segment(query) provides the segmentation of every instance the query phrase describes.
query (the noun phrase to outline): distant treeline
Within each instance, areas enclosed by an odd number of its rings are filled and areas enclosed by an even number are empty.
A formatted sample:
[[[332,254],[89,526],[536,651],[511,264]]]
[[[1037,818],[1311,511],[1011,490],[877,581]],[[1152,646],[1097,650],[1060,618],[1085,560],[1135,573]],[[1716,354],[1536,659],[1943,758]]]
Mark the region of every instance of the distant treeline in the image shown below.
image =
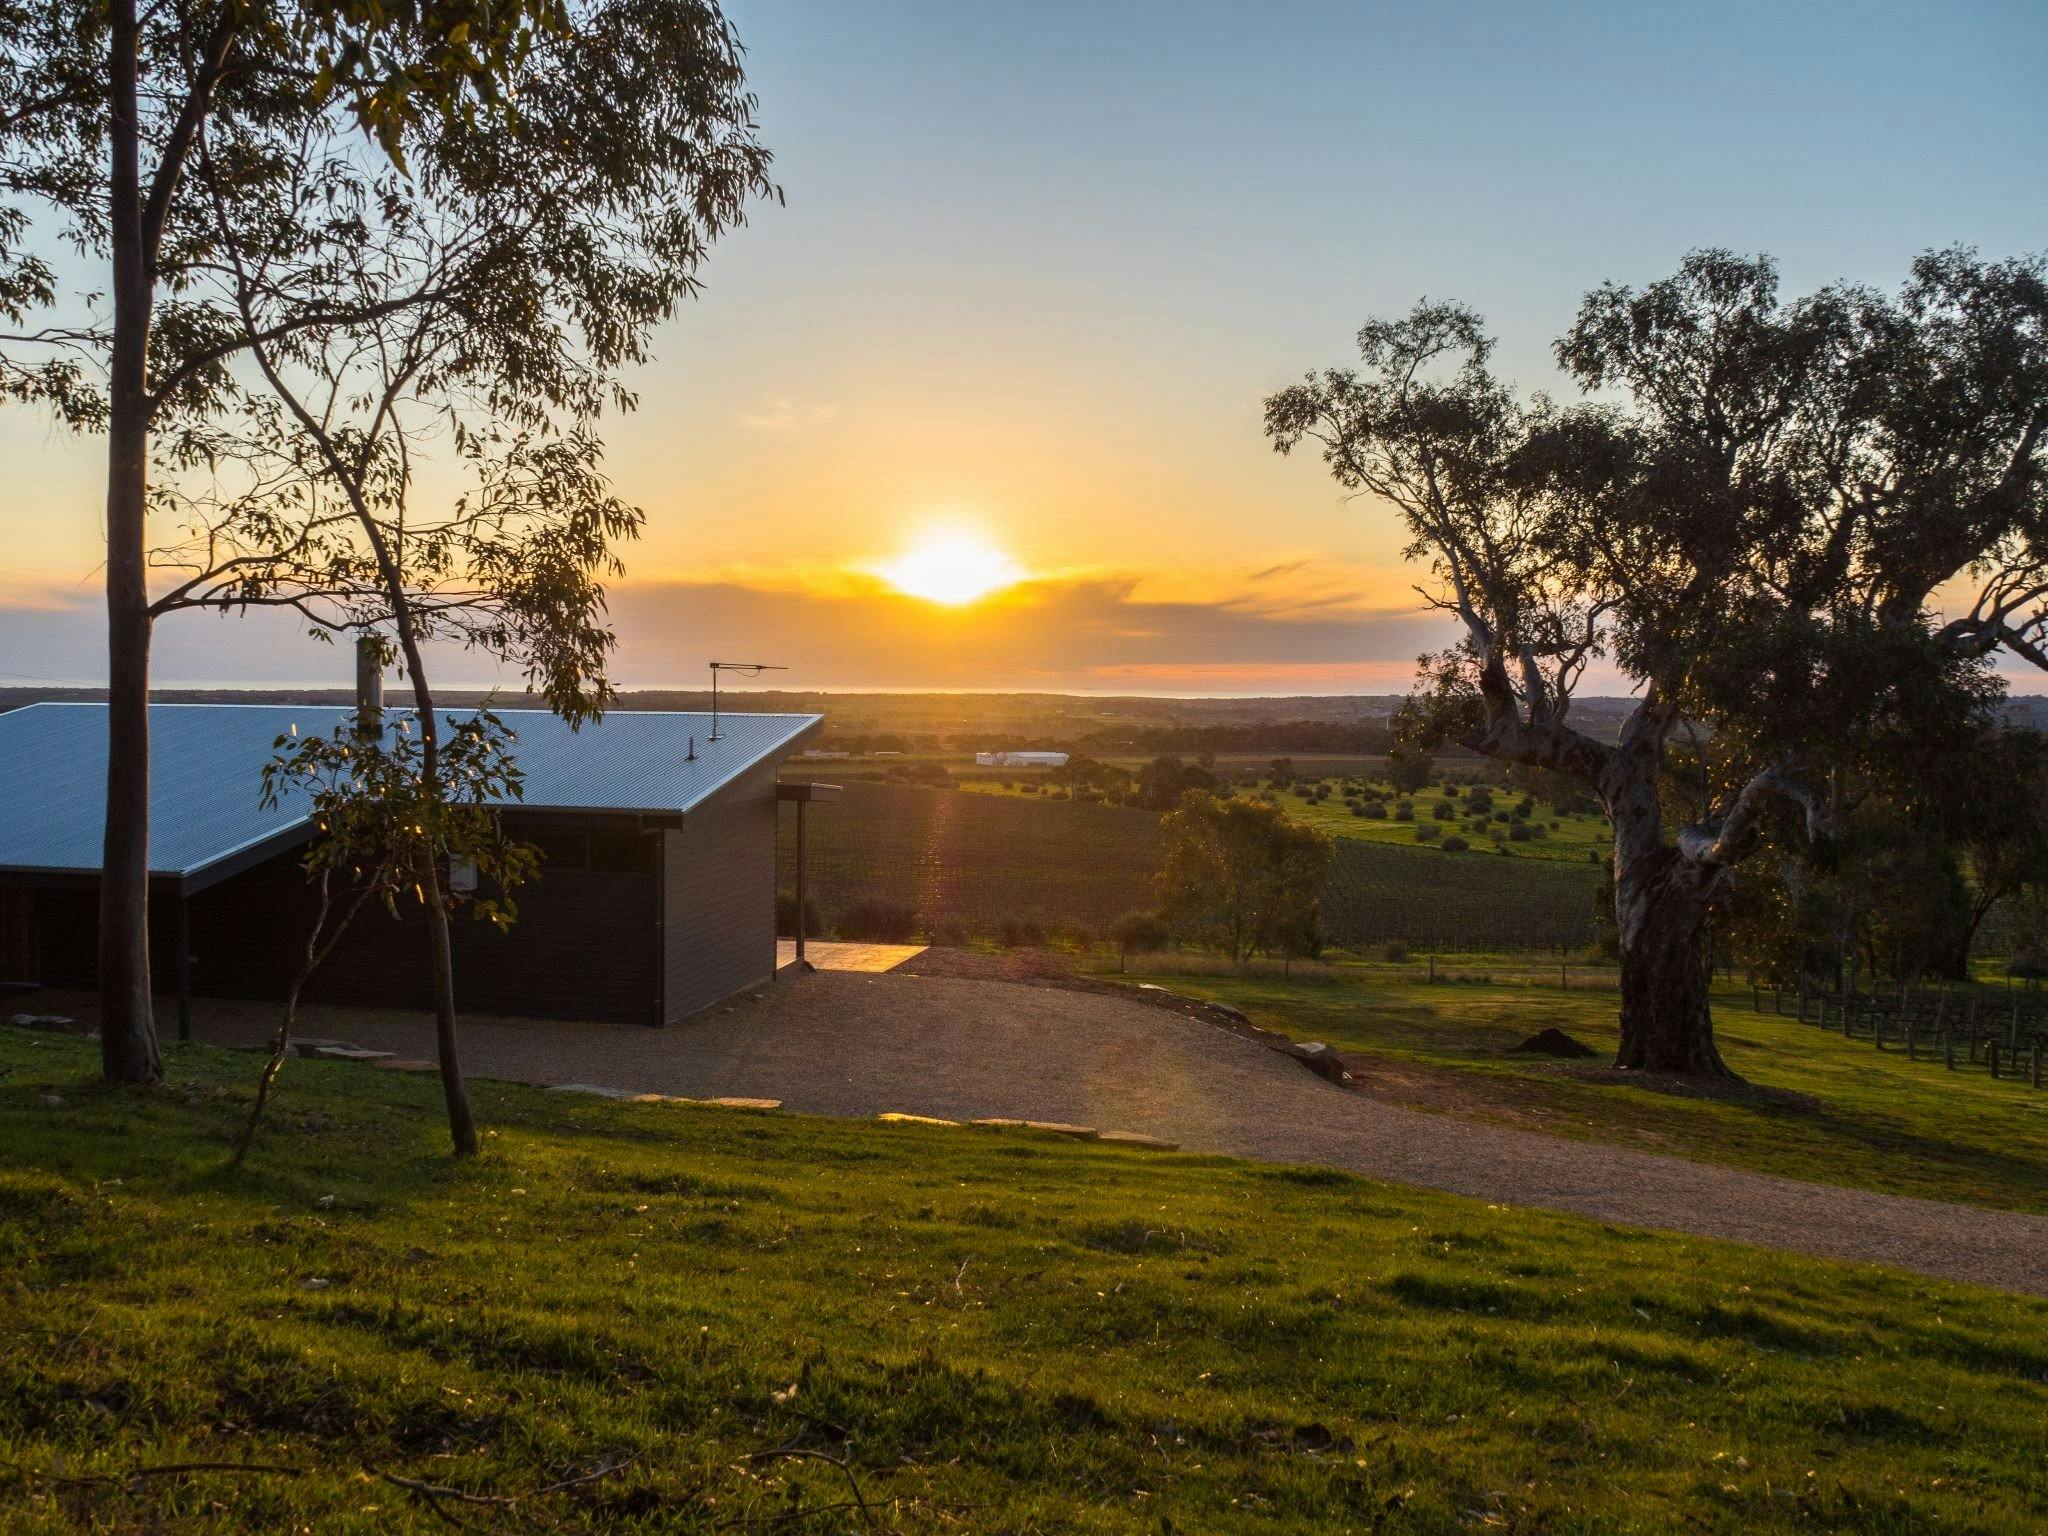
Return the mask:
[[[1192,756],[1208,753],[1311,753],[1373,756],[1386,754],[1393,745],[1393,734],[1386,724],[1305,719],[1279,722],[1192,726],[1136,725],[1097,729],[1079,738],[1078,749],[1091,755],[1139,753]]]
[[[1047,749],[1094,757],[1136,755],[1194,757],[1221,753],[1294,754],[1384,755],[1392,747],[1392,732],[1385,724],[1308,720],[1207,725],[1120,724],[1079,733],[1020,734],[996,731],[981,733],[852,732],[826,731],[818,742],[821,748],[865,755],[874,752],[927,753]]]

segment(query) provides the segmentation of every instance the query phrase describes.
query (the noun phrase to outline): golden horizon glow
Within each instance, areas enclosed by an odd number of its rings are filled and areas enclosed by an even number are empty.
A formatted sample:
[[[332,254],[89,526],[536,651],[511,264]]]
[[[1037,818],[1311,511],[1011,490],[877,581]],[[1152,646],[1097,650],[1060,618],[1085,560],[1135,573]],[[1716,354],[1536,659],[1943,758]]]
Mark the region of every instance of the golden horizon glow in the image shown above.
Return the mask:
[[[900,555],[874,567],[874,573],[901,594],[946,606],[965,606],[1023,581],[1027,574],[1023,567],[976,532],[953,527],[926,531]]]

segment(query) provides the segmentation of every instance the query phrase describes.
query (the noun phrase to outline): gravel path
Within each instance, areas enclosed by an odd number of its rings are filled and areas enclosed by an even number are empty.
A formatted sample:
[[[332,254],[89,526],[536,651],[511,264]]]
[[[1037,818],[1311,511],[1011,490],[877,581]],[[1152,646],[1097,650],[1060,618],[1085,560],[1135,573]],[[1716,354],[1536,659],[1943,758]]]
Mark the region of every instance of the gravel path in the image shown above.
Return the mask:
[[[1941,1277],[2048,1296],[2048,1218],[1819,1185],[1405,1109],[1322,1081],[1293,1061],[1225,1029],[1125,998],[984,980],[823,972],[785,978],[758,995],[668,1030],[484,1018],[465,1022],[465,1063],[474,1074],[542,1083],[580,1083],[699,1097],[731,1095],[780,1098],[790,1110],[857,1117],[892,1110],[955,1119],[996,1115],[1084,1124],[1169,1138],[1187,1148],[1262,1160],[1325,1165],[1498,1202],[1573,1212],[1609,1222],[1726,1238],[1832,1258],[1882,1263]],[[432,1054],[429,1023],[409,1015],[314,1008],[303,1030],[415,1056]],[[254,1043],[268,1031],[268,1010],[205,1003],[198,1037],[223,1043]]]

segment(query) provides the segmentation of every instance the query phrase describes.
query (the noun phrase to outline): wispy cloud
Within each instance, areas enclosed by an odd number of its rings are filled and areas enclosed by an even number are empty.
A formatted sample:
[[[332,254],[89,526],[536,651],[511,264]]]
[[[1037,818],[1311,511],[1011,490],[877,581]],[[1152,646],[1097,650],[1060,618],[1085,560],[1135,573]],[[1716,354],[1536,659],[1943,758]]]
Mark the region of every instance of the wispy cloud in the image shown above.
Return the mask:
[[[837,413],[837,405],[820,402],[805,402],[787,398],[776,398],[755,411],[739,413],[738,420],[742,426],[756,430],[783,433],[792,433],[830,421]]]

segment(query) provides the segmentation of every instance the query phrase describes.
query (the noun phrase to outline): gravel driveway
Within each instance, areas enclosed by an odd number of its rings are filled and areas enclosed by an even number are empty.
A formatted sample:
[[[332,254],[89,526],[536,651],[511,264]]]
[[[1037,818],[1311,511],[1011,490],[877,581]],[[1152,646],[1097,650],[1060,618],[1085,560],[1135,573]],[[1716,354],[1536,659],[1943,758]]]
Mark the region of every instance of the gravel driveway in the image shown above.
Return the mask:
[[[1498,1202],[1568,1211],[1615,1223],[1726,1238],[1827,1257],[1889,1264],[1931,1275],[2048,1296],[2048,1218],[1841,1189],[1411,1110],[1324,1082],[1294,1062],[1222,1027],[1120,997],[986,980],[824,972],[787,976],[759,994],[670,1029],[492,1019],[465,1022],[465,1063],[474,1074],[541,1083],[581,1083],[699,1097],[777,1097],[792,1111],[864,1117],[888,1110],[955,1119],[1001,1116],[1070,1122],[1164,1137],[1191,1149],[1270,1161],[1325,1165]],[[415,1056],[432,1054],[429,1022],[410,1015],[312,1008],[303,1030]],[[270,1028],[268,1010],[203,1003],[198,1037],[223,1043],[255,1043]]]

